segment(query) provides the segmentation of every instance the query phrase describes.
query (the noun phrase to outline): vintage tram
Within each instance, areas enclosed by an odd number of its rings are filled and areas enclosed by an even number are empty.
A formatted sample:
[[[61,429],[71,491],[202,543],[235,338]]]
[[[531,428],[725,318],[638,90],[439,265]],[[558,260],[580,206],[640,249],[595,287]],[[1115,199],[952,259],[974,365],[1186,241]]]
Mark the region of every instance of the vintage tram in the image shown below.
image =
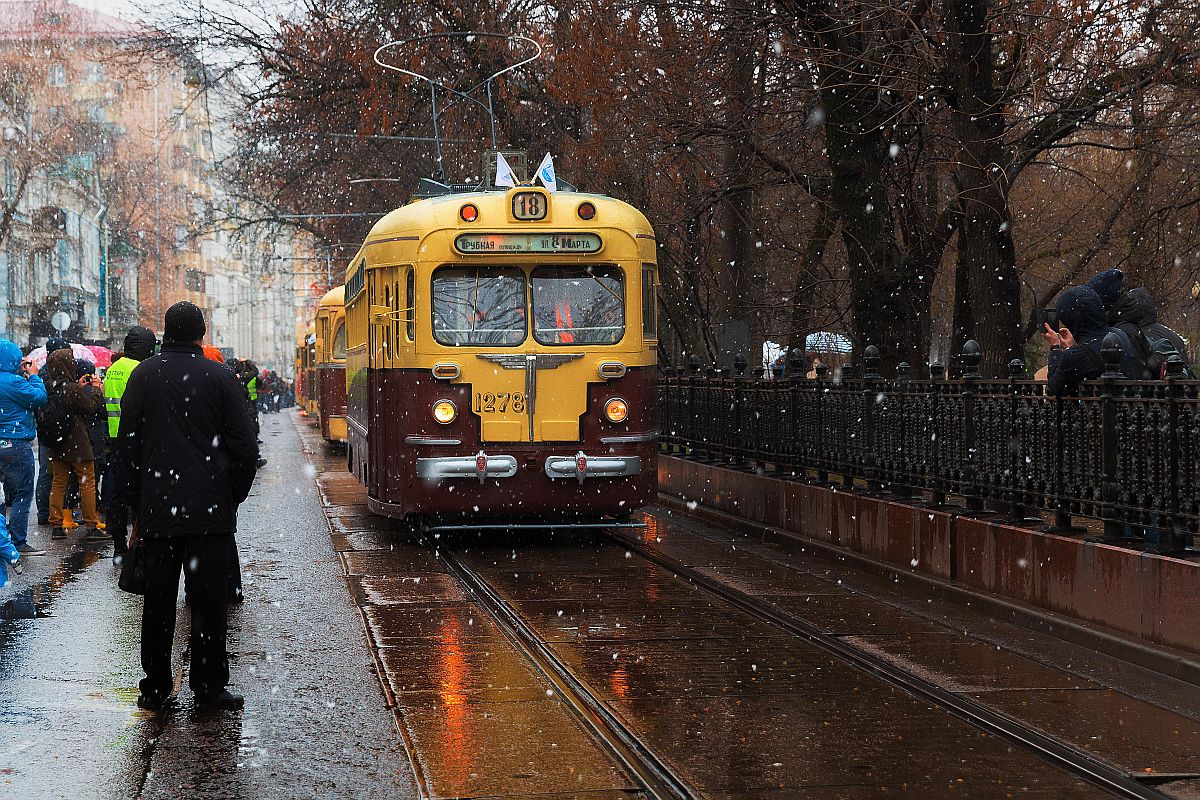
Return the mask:
[[[345,310],[343,301],[344,286],[337,286],[326,293],[320,301],[315,320],[315,350],[314,363],[316,407],[321,435],[327,441],[335,443],[345,443],[347,439],[346,412],[347,403]]]
[[[651,501],[657,485],[655,238],[647,219],[630,205],[609,197],[520,185],[510,190],[457,192],[415,201],[380,219],[347,269],[348,467],[367,488],[370,508],[379,514],[431,520],[448,527],[495,526],[500,519],[516,524],[605,524]]]

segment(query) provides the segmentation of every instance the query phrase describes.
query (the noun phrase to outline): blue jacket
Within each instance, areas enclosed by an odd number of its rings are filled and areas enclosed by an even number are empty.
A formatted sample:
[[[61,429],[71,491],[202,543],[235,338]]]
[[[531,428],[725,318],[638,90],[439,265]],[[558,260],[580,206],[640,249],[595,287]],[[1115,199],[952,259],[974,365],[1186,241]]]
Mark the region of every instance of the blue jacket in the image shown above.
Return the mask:
[[[36,376],[25,378],[20,373],[22,354],[17,345],[7,339],[0,339],[0,439],[10,439],[28,441],[36,437],[35,409],[42,407],[47,401],[46,389],[40,377]]]
[[[1101,377],[1105,370],[1105,363],[1101,354],[1103,340],[1108,333],[1117,333],[1122,348],[1121,371],[1127,379],[1140,379],[1145,366],[1137,359],[1131,342],[1123,331],[1109,326],[1102,299],[1095,290],[1085,285],[1066,289],[1055,304],[1060,323],[1070,330],[1076,342],[1075,346],[1062,350],[1052,350],[1049,355],[1048,374],[1048,390],[1054,394],[1063,394],[1075,390],[1081,381]]]

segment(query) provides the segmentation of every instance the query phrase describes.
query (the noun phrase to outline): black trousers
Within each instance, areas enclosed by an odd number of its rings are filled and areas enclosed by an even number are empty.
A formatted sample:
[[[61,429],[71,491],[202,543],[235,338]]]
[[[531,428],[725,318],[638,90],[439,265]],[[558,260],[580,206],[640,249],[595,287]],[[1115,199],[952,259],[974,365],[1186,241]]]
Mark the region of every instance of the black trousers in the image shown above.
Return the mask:
[[[191,613],[190,647],[191,651],[190,687],[197,694],[220,693],[230,681],[226,646],[227,628],[226,605],[229,592],[229,563],[233,542],[231,534],[178,537],[143,540],[147,581],[141,628],[141,660],[146,677],[139,683],[143,695],[159,698],[167,697],[173,688],[172,651],[176,619],[179,573],[183,569]]]

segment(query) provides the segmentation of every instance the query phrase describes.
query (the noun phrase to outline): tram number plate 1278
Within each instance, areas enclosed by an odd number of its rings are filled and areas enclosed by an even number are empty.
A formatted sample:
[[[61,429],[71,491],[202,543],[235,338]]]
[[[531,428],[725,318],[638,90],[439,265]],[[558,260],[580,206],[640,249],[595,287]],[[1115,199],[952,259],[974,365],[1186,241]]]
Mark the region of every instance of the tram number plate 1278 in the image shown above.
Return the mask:
[[[476,414],[489,413],[504,413],[508,412],[525,413],[525,399],[522,393],[485,393],[475,392],[473,398],[473,409]]]

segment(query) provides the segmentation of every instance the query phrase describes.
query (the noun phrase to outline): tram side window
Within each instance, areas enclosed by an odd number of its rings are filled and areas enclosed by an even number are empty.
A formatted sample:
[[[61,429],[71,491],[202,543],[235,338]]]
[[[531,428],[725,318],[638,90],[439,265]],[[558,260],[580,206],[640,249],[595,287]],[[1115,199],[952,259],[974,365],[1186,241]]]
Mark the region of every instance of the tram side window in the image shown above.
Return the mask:
[[[405,291],[406,309],[406,327],[407,339],[411,341],[415,340],[415,270],[411,268],[406,270],[406,287]]]
[[[642,292],[643,340],[653,340],[657,338],[655,268],[651,264],[643,265],[642,276]]]
[[[391,313],[392,340],[396,348],[400,348],[401,336],[401,321],[402,303],[401,288],[398,280],[393,286],[393,293]]]
[[[338,326],[335,334],[333,340],[332,358],[335,360],[344,360],[346,357],[346,325],[343,323]]]
[[[392,356],[392,325],[388,324],[384,329],[384,357],[389,360]],[[390,309],[392,304],[391,289],[391,285],[384,285],[384,305]]]
[[[531,282],[535,340],[542,344],[559,345],[615,344],[623,338],[625,328],[624,285],[621,269],[611,266],[583,267],[543,267],[533,270]]]
[[[469,268],[443,267],[434,272],[431,285],[433,333],[436,341],[447,346],[518,346],[526,338],[525,303],[525,282],[523,272],[514,268]]]

